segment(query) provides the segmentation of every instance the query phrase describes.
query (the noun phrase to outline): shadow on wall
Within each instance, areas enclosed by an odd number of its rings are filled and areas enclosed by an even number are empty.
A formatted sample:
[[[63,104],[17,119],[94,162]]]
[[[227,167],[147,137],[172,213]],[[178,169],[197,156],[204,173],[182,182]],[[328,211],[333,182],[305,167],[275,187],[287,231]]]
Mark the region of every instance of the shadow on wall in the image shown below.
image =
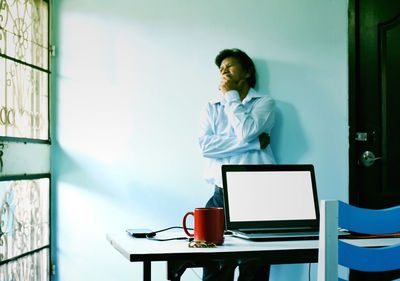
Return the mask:
[[[265,94],[270,94],[270,87],[269,89],[270,81],[270,74],[267,61],[263,59],[254,58],[253,61],[255,65],[256,69],[256,80],[257,80],[255,88],[258,91]]]
[[[271,134],[271,147],[275,156],[276,160],[278,164],[293,164],[298,163],[303,155],[305,155],[308,149],[307,139],[302,129],[298,113],[295,106],[287,102],[273,98],[276,102],[276,121]],[[259,92],[273,96],[270,90],[270,79],[269,64],[265,59],[253,59],[256,67],[257,77],[257,83],[255,89]],[[281,63],[279,69],[281,72],[285,67],[284,73],[293,73],[293,66],[287,65]],[[290,80],[291,74],[286,77]],[[301,72],[295,71],[296,75]],[[287,87],[286,82],[283,86]],[[275,96],[280,94],[275,93]]]
[[[303,131],[296,108],[291,104],[276,99],[276,122],[271,135],[271,146],[278,164],[295,164],[299,162],[303,155],[305,155],[308,149],[307,140]]]

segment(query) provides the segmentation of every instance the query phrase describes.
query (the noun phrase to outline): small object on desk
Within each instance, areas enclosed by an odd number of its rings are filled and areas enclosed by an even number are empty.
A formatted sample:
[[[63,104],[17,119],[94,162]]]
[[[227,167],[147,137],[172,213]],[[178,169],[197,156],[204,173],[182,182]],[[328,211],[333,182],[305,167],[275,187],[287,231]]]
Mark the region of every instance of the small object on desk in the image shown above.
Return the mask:
[[[216,244],[211,242],[211,243],[204,241],[197,240],[193,240],[189,242],[188,246],[191,248],[214,248],[218,246]]]
[[[344,237],[340,237],[339,235],[339,238],[354,239],[365,239],[382,238],[399,238],[400,236],[400,232],[388,234],[366,234],[354,232],[348,232],[348,235]]]
[[[156,233],[149,229],[127,229],[126,232],[131,236],[137,238],[142,238],[153,237],[157,234]]]

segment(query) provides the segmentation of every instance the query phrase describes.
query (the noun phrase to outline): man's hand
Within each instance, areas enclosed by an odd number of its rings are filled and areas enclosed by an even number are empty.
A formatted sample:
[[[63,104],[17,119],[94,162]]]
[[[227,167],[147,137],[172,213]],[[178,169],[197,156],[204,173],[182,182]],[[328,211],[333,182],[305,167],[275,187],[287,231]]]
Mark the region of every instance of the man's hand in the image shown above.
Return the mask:
[[[244,79],[237,82],[230,78],[229,76],[225,75],[223,77],[222,75],[221,81],[219,85],[219,90],[224,94],[229,91],[233,90],[237,90],[239,91],[245,81]]]
[[[264,132],[265,133],[260,134],[258,138],[259,138],[260,146],[260,147],[262,150],[266,148],[270,143],[270,138],[269,134],[268,134]]]

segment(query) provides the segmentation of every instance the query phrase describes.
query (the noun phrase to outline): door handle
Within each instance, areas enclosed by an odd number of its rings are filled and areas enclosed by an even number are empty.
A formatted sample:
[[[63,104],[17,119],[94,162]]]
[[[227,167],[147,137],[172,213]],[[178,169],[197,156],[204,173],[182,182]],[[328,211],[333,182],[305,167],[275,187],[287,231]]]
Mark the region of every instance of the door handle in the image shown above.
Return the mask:
[[[374,153],[370,151],[366,151],[361,155],[360,160],[363,165],[367,167],[372,166],[375,162],[377,160],[382,159],[382,157],[375,157]]]

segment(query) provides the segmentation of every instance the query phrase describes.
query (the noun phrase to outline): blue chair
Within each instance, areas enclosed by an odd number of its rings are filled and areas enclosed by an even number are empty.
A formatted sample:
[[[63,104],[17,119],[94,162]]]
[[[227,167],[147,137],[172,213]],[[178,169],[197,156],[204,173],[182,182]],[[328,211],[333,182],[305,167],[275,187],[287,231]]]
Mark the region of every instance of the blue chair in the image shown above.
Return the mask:
[[[381,239],[382,246],[390,244],[390,246],[374,247],[368,247],[368,243],[371,239],[349,239],[345,241],[342,239],[338,239],[338,227],[357,233],[368,234],[391,234],[400,232],[400,205],[395,207],[377,210],[359,208],[337,200],[322,200],[320,208],[320,233],[319,248],[318,271],[318,281],[332,281],[343,280],[338,277],[338,264],[351,269],[367,272],[382,272],[400,269],[400,238],[389,238]]]

